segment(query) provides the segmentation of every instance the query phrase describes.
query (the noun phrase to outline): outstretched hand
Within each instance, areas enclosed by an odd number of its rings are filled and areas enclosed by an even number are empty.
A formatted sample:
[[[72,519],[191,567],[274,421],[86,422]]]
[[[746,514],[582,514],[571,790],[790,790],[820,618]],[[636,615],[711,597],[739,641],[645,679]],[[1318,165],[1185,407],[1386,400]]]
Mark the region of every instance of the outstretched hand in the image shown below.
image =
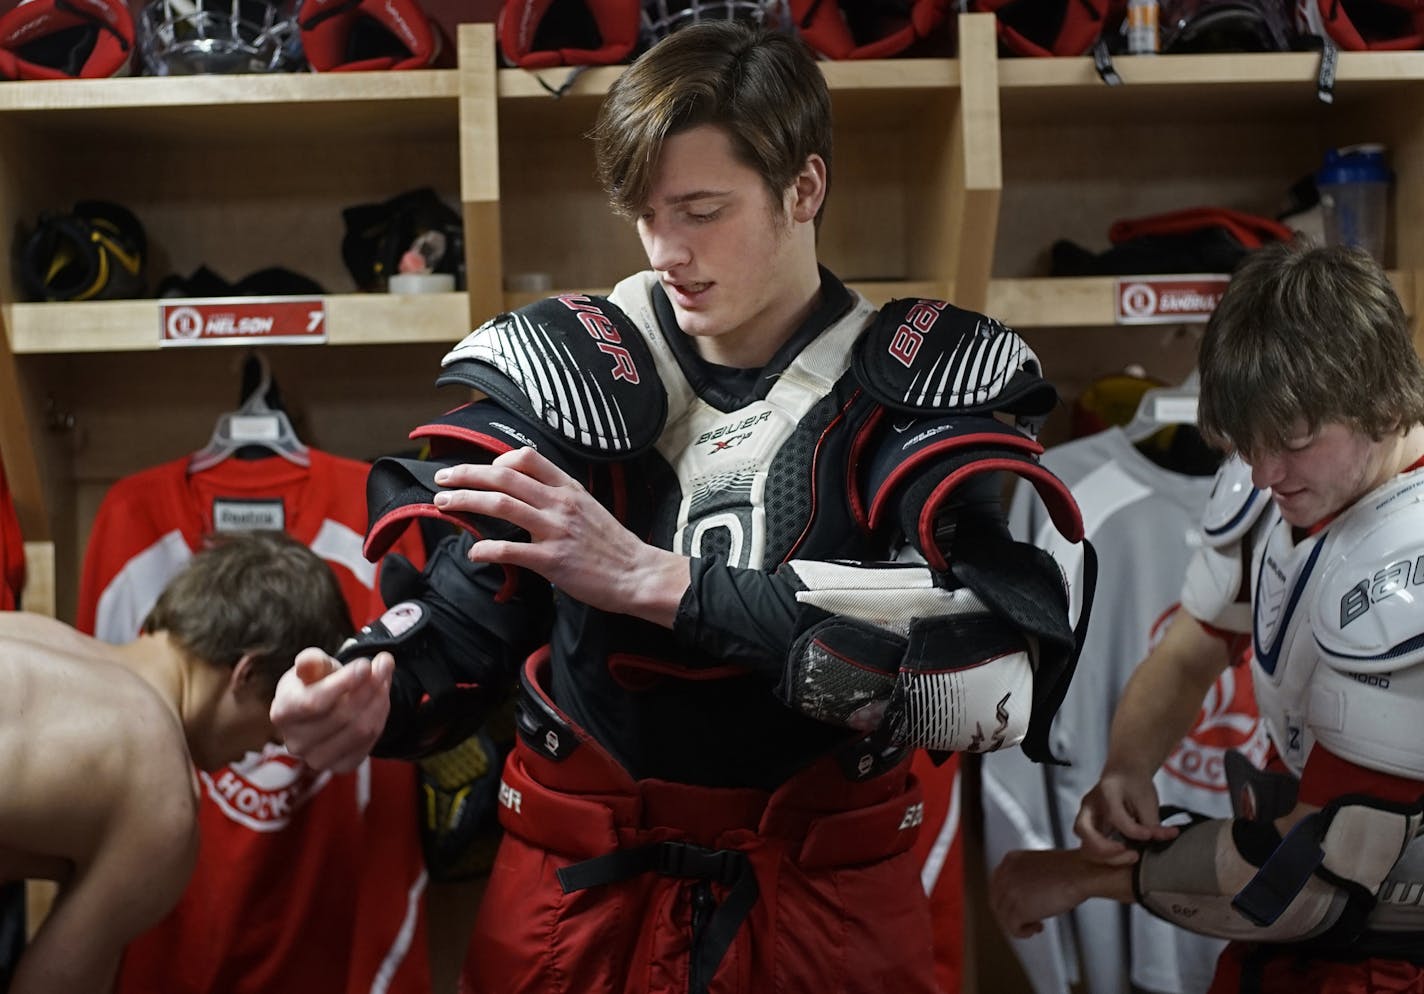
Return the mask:
[[[1100,780],[1084,798],[1073,827],[1082,844],[1082,851],[1087,858],[1112,866],[1127,866],[1136,862],[1139,852],[1130,844],[1170,840],[1178,834],[1178,828],[1161,824],[1157,792],[1149,776],[1105,771]]]
[[[299,652],[294,664],[279,680],[269,716],[288,750],[315,769],[345,772],[356,768],[366,757],[379,737],[389,712],[389,696],[395,661],[389,652],[379,652],[373,659],[359,658],[344,665],[322,650],[314,647]]]
[[[1004,933],[1014,938],[1028,938],[1043,931],[1043,920],[1068,912],[1089,897],[1104,897],[1125,902],[1133,900],[1130,871],[1125,868],[1107,867],[1086,857],[1082,850],[1019,850],[1008,853],[992,874],[989,889],[990,906]]]
[[[474,542],[469,552],[469,560],[526,568],[540,574],[570,596],[597,609],[633,615],[671,628],[679,600],[691,580],[687,558],[642,542],[576,481],[531,447],[504,452],[490,464],[464,464],[440,470],[434,480],[445,489],[434,495],[439,508],[501,519],[529,533],[529,542],[487,539]]]

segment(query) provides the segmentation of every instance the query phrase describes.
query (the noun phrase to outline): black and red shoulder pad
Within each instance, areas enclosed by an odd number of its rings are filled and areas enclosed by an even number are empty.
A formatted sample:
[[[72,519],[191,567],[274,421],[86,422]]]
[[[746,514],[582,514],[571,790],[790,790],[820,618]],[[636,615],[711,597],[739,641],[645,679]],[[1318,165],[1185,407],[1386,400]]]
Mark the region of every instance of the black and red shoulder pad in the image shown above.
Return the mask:
[[[1057,391],[1042,375],[1036,354],[1020,336],[993,318],[939,300],[906,298],[893,300],[881,308],[868,331],[857,342],[853,366],[858,381],[872,397],[893,411],[914,415],[1010,413],[1029,425],[1039,425],[1057,403]]]
[[[893,423],[871,461],[866,479],[867,524],[875,529],[885,522],[887,514],[897,516],[906,535],[933,569],[945,570],[949,566],[934,536],[939,513],[953,507],[959,494],[967,492],[967,484],[984,474],[1009,472],[1031,483],[1043,501],[1058,531],[1071,542],[1080,542],[1085,534],[1081,513],[1067,486],[1037,460],[1042,449],[1038,442],[988,416],[971,414]]]
[[[583,459],[617,461],[641,454],[655,445],[667,418],[668,394],[654,368],[653,356],[640,331],[621,309],[603,296],[570,294],[548,298],[492,318],[445,355],[437,384],[460,384],[478,389],[504,407],[549,430],[545,434],[567,452]]]
[[[129,6],[124,0],[31,0],[18,4],[0,17],[0,78],[24,80],[87,78],[103,78],[124,74],[129,68],[135,40],[135,26]]]
[[[421,69],[432,65],[440,54],[443,43],[441,33],[416,0],[304,0],[298,22],[303,50],[312,69],[318,72]]]
[[[606,65],[626,61],[638,45],[643,6],[638,0],[591,0],[587,2],[559,3],[554,0],[502,0],[497,17],[497,32],[501,51],[508,62],[517,67],[534,70],[559,66]]]
[[[416,518],[433,518],[445,521],[480,538],[492,537],[505,538],[517,530],[502,521],[438,508],[433,501],[434,495],[443,488],[434,482],[434,474],[443,467],[472,463],[490,463],[502,453],[525,446],[542,452],[561,469],[577,478],[581,475],[568,455],[549,443],[547,434],[488,400],[463,405],[413,430],[408,437],[426,444],[429,454],[423,458],[383,457],[375,461],[367,477],[367,504],[369,523],[363,553],[372,562],[378,561]]]

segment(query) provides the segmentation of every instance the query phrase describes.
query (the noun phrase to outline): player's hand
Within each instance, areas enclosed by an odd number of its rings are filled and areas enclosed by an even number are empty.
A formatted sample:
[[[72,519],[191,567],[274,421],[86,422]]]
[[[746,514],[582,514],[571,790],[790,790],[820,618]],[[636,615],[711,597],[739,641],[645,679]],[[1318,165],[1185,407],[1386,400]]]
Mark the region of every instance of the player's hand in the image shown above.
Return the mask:
[[[531,447],[504,452],[490,464],[464,464],[441,470],[434,479],[444,489],[433,498],[438,507],[502,519],[530,534],[530,541],[481,540],[471,545],[470,561],[495,563],[533,570],[575,599],[598,609],[638,616],[671,627],[677,601],[691,580],[686,558],[646,544],[627,529],[580,484]]]
[[[269,715],[287,750],[315,769],[345,772],[356,768],[367,757],[385,724],[390,708],[389,696],[395,661],[389,652],[378,652],[372,661],[361,657],[344,665],[317,647],[299,652],[293,667],[280,678]]]
[[[1112,873],[1126,874],[1127,870],[1111,871],[1085,858],[1081,850],[1017,850],[1007,854],[991,876],[989,887],[990,907],[1004,932],[1012,938],[1028,938],[1042,931],[1044,920],[1069,911],[1101,889],[1099,896],[1121,897],[1122,884],[1126,885],[1130,899],[1130,879],[1106,885]]]
[[[1150,776],[1105,770],[1100,780],[1084,798],[1073,827],[1082,844],[1082,852],[1087,858],[1112,866],[1127,866],[1137,861],[1138,851],[1123,840],[1140,843],[1169,840],[1178,834],[1177,828],[1160,824],[1158,797]]]

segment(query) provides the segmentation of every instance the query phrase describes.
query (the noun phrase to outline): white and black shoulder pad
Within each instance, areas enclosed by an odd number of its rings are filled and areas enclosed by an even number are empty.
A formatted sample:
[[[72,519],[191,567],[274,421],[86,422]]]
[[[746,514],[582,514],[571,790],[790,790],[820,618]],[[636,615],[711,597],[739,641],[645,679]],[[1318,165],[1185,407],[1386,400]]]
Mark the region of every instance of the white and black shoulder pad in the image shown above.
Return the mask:
[[[1243,540],[1271,503],[1269,490],[1257,490],[1252,484],[1250,467],[1234,455],[1219,468],[1202,519],[1201,529],[1202,543],[1190,560],[1183,583],[1181,604],[1192,617],[1226,631],[1243,633],[1251,630],[1251,607],[1241,596],[1245,574]]]
[[[1424,663],[1424,503],[1416,502],[1389,515],[1373,518],[1366,529],[1351,528],[1348,520],[1337,534],[1323,573],[1312,618],[1312,629],[1325,658],[1334,665],[1360,672],[1377,672]]]
[[[660,435],[667,416],[667,393],[655,372],[652,355],[639,330],[620,308],[604,297],[566,293],[498,315],[470,334],[443,358],[439,385],[454,383],[473,387],[537,424],[549,426],[551,440],[583,458],[620,461],[649,449]]]
[[[1367,528],[1357,528],[1353,515],[1340,521],[1312,610],[1311,623],[1323,664],[1313,676],[1308,720],[1319,744],[1358,765],[1416,779],[1424,768],[1424,742],[1417,733],[1424,721],[1424,504],[1416,501],[1385,515],[1370,515]]]
[[[1256,489],[1251,482],[1251,468],[1238,456],[1232,456],[1218,469],[1202,519],[1202,533],[1205,544],[1217,548],[1238,542],[1250,529],[1270,502],[1270,491]]]
[[[853,366],[858,381],[872,397],[892,410],[910,414],[1003,412],[1016,415],[1028,434],[1033,434],[1057,402],[1057,391],[1043,376],[1036,354],[1020,336],[995,319],[935,299],[895,299],[882,307],[866,334],[857,343]]]

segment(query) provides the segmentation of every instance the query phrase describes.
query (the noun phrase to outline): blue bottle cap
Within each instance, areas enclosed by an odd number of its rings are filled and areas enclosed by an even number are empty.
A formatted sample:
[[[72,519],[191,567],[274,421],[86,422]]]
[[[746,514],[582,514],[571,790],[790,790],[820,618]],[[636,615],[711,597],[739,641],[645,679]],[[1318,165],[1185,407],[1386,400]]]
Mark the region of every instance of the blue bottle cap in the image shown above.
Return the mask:
[[[1356,145],[1326,151],[1324,163],[1315,176],[1317,185],[1335,185],[1349,183],[1388,183],[1393,181],[1393,172],[1385,165],[1383,145]]]

